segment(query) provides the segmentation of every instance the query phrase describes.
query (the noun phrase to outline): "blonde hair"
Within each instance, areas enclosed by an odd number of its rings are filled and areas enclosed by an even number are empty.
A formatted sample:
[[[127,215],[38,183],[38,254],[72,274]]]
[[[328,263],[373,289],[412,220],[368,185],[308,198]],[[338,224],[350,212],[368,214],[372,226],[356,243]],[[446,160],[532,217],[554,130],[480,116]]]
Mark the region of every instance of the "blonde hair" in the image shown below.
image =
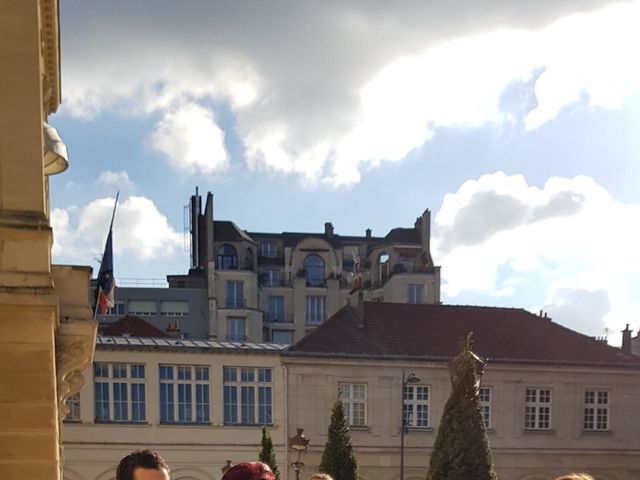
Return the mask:
[[[309,480],[333,480],[333,478],[329,475],[325,473],[314,473],[314,474],[310,476]]]
[[[594,478],[590,475],[586,473],[570,473],[572,474],[563,475],[559,477],[558,477],[554,480],[594,480]]]

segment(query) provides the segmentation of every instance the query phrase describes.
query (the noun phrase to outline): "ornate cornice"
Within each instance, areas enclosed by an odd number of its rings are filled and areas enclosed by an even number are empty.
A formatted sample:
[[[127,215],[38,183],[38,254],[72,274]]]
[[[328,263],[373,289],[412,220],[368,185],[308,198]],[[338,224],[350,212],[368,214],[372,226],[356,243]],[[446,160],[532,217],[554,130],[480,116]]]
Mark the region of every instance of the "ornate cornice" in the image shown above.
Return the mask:
[[[44,69],[42,82],[43,104],[43,108],[46,115],[53,113],[57,110],[60,102],[60,54],[59,31],[59,11],[58,0],[40,0],[41,51]]]

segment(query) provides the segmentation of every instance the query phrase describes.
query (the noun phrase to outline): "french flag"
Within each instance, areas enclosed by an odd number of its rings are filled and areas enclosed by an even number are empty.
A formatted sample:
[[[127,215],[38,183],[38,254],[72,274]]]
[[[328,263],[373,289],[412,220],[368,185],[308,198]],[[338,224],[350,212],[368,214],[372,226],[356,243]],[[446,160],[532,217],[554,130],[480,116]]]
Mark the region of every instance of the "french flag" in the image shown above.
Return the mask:
[[[113,263],[112,240],[112,231],[110,228],[106,243],[97,280],[97,299],[96,306],[100,313],[104,315],[107,311],[115,305],[115,283],[113,275]]]

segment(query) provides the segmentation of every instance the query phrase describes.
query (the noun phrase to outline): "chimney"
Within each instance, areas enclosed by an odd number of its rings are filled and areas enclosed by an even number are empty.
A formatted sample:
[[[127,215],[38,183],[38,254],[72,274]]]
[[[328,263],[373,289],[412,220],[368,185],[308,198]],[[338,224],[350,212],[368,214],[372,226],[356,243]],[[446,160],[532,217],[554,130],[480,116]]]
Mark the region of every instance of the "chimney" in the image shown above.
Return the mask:
[[[325,222],[324,227],[324,233],[326,237],[331,238],[333,237],[334,233],[334,227],[332,223],[330,222]]]
[[[626,324],[626,328],[622,332],[622,343],[621,350],[623,354],[627,354],[630,355],[631,353],[631,336],[632,332],[629,328],[629,324]]]
[[[171,338],[175,339],[180,338],[180,333],[181,331],[178,325],[178,321],[170,321],[168,326],[166,330],[166,334]]]
[[[366,239],[369,240],[371,239],[372,230],[369,228],[367,228],[365,232],[366,234]]]
[[[423,250],[430,256],[430,233],[431,214],[429,209],[426,209],[416,222],[416,228],[419,228],[419,232],[421,240]]]

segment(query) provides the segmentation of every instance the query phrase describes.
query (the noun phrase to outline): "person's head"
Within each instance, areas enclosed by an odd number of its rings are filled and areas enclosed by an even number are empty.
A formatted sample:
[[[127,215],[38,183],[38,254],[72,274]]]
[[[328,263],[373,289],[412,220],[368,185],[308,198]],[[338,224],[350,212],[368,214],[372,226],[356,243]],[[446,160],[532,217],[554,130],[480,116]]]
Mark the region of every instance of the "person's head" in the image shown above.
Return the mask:
[[[146,450],[137,450],[126,456],[121,460],[117,468],[116,476],[116,480],[170,480],[169,474],[170,468],[164,459],[155,452]]]
[[[239,463],[226,470],[222,477],[222,480],[275,480],[276,478],[269,466],[260,462],[245,462],[243,463]]]
[[[572,474],[563,475],[559,477],[558,477],[554,480],[594,480],[592,476],[588,474],[584,473],[570,473]]]
[[[333,480],[333,478],[329,475],[325,473],[315,473],[310,476],[309,480]]]

